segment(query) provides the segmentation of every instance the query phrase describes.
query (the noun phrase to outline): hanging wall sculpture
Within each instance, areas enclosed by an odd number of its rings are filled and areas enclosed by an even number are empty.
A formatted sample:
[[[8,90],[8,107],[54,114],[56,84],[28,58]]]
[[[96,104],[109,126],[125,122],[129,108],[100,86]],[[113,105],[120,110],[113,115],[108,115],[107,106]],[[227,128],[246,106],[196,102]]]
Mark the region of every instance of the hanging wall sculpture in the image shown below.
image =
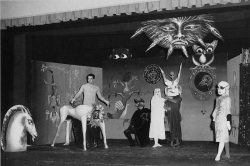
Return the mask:
[[[246,49],[242,48],[242,54],[241,52],[242,56],[242,64],[245,65],[250,63],[250,48],[248,49]]]
[[[192,47],[195,54],[193,55],[192,60],[196,67],[189,69],[191,70],[190,83],[191,92],[196,99],[203,101],[208,100],[212,94],[214,94],[216,74],[215,76],[215,68],[210,66],[214,59],[214,51],[217,45],[217,40],[216,40],[211,43],[204,43],[204,46],[194,45]],[[203,108],[202,111],[204,112]]]
[[[146,51],[150,50],[154,46],[158,45],[164,48],[168,48],[167,59],[171,55],[174,49],[181,49],[185,56],[188,57],[188,53],[187,52],[186,47],[192,46],[193,44],[198,43],[203,46],[206,46],[203,40],[206,35],[211,32],[215,36],[220,39],[223,40],[223,39],[218,30],[213,25],[214,21],[212,16],[204,14],[204,15],[193,16],[162,19],[153,20],[142,22],[143,26],[134,33],[131,38],[133,38],[138,35],[144,32],[151,41],[152,39],[152,43]]]
[[[132,55],[129,49],[125,48],[114,48],[109,56],[109,59],[112,60],[121,60],[128,59],[132,58]]]
[[[151,84],[155,84],[161,80],[161,71],[159,66],[155,64],[150,64],[152,65],[148,65],[144,70],[144,72],[143,76],[146,82],[150,83]]]

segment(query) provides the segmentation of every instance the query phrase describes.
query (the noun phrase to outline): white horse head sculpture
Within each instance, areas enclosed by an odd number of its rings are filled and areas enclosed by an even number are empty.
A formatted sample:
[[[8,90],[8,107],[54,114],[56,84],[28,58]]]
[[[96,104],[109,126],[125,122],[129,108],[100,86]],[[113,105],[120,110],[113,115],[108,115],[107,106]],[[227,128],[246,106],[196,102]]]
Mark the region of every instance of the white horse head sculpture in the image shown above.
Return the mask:
[[[15,105],[9,109],[5,115],[3,122],[1,136],[1,146],[3,150],[3,151],[10,152],[26,151],[27,149],[27,131],[29,132],[32,137],[33,142],[36,137],[37,137],[37,133],[36,128],[30,113],[28,109],[22,105]]]

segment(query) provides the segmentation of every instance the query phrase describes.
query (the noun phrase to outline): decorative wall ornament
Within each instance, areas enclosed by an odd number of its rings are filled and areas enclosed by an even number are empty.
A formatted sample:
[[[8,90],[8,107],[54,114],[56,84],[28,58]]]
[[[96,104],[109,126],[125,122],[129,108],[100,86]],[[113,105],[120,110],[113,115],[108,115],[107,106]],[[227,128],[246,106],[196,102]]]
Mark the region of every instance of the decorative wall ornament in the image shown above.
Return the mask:
[[[195,54],[192,56],[192,60],[196,67],[189,69],[191,70],[190,83],[190,88],[194,97],[199,100],[202,101],[202,111],[203,116],[206,112],[204,109],[204,101],[209,99],[212,94],[214,93],[216,80],[215,70],[216,68],[210,66],[214,59],[214,52],[218,42],[217,40],[212,41],[214,42],[208,43],[203,43],[203,45],[202,46],[194,44],[192,47]]]
[[[250,63],[250,48],[248,49],[246,49],[242,48],[242,61],[243,65]]]
[[[192,46],[193,44],[198,43],[205,47],[203,40],[206,35],[211,32],[215,36],[220,39],[223,40],[222,36],[217,29],[213,26],[214,21],[212,16],[204,14],[204,15],[193,16],[162,19],[153,20],[142,22],[142,27],[137,30],[131,37],[132,38],[144,32],[151,41],[152,39],[152,43],[146,51],[150,50],[152,48],[157,45],[158,45],[164,48],[168,48],[167,59],[171,55],[174,49],[181,49],[186,57],[189,57],[187,52],[186,47]]]
[[[132,58],[132,54],[129,49],[125,48],[114,48],[109,56],[109,59],[112,60],[122,60]]]
[[[195,54],[192,56],[192,60],[194,64],[198,67],[198,66],[203,67],[209,67],[209,66],[214,60],[214,51],[217,45],[218,41],[216,40],[211,43],[203,43],[206,44],[202,47],[198,45],[194,44],[193,47],[192,47]]]
[[[128,101],[132,96],[132,95],[136,93],[139,94],[140,91],[138,90],[134,90],[135,85],[133,83],[134,81],[138,81],[138,77],[136,76],[131,75],[131,72],[126,72],[123,76],[122,81],[118,80],[116,80],[113,82],[114,86],[114,88],[117,88],[118,85],[121,85],[123,88],[124,89],[120,92],[115,94],[115,96],[120,96],[121,98],[121,100],[116,101],[115,105],[115,109],[114,113],[107,113],[107,117],[110,119],[124,119],[127,113],[127,108],[129,104],[127,103]]]
[[[58,121],[60,117],[59,117],[60,99],[60,95],[58,93],[58,87],[55,82],[54,73],[52,69],[49,68],[51,67],[45,67],[43,64],[42,67],[41,71],[43,72],[48,71],[50,73],[51,79],[50,81],[44,80],[44,82],[47,86],[51,86],[51,91],[49,95],[48,96],[48,102],[49,108],[45,110],[46,120],[50,119],[54,124]]]
[[[196,68],[191,68],[190,83],[190,88],[192,93],[195,98],[201,101],[204,101],[209,99],[214,93],[216,81],[215,68],[209,67],[194,67]]]
[[[161,71],[159,66],[155,64],[150,64],[152,65],[148,65],[144,70],[144,72],[143,76],[146,82],[150,83],[151,84],[155,84],[159,81],[161,80]]]

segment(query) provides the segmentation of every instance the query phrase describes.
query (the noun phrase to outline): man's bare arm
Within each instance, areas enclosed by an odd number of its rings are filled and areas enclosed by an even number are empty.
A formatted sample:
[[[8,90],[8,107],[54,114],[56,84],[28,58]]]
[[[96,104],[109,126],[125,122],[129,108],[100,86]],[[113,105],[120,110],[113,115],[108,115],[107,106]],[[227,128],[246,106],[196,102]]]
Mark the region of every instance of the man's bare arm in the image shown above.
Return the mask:
[[[75,95],[71,101],[72,104],[83,92],[84,90],[84,85],[82,85],[80,89]]]
[[[97,97],[102,101],[106,103],[106,105],[109,105],[109,101],[108,101],[101,95],[100,90],[98,87],[97,93]]]

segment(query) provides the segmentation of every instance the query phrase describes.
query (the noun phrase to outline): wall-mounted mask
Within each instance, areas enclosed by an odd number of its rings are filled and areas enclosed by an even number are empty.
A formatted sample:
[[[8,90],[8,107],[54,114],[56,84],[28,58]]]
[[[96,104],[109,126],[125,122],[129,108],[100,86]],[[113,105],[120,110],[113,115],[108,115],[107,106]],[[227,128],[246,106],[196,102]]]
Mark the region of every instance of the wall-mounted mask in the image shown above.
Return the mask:
[[[250,63],[250,48],[248,49],[246,49],[242,48],[242,63],[245,64]]]
[[[195,54],[192,58],[193,63],[197,66],[201,66],[203,67],[207,66],[207,67],[213,62],[214,58],[214,51],[217,45],[218,41],[216,40],[211,43],[203,43],[206,45],[202,46],[201,46],[194,44],[192,47]]]
[[[109,59],[112,60],[123,60],[132,58],[132,55],[130,51],[128,50],[130,49],[124,48],[115,48],[117,49],[112,49],[112,51],[110,55],[109,54]]]
[[[142,27],[138,29],[135,33],[131,38],[132,38],[144,32],[147,36],[152,42],[152,43],[146,51],[157,45],[158,45],[164,48],[168,48],[167,59],[171,55],[174,49],[181,49],[185,56],[188,57],[188,53],[187,52],[186,47],[191,46],[196,43],[198,43],[205,46],[203,40],[206,35],[211,32],[216,37],[223,40],[223,39],[218,30],[214,27],[213,23],[214,21],[212,15],[203,15],[193,16],[162,19],[153,20],[142,22]]]

